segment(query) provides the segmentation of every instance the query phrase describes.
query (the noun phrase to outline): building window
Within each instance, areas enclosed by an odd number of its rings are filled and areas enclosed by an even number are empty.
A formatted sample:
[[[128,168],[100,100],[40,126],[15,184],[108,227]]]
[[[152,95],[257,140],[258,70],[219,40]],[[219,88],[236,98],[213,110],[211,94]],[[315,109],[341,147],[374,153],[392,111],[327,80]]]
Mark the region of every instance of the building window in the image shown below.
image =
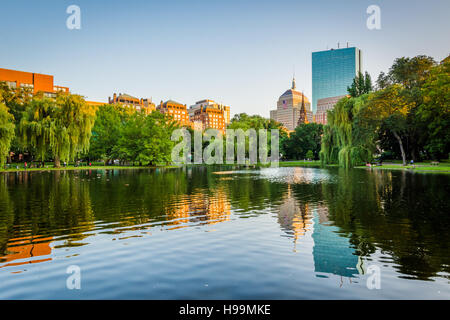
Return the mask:
[[[33,89],[34,87],[34,85],[32,84],[21,83],[20,86],[22,88],[29,88]]]
[[[8,85],[8,87],[12,89],[16,89],[17,87],[17,83],[13,81],[5,81],[6,85]]]

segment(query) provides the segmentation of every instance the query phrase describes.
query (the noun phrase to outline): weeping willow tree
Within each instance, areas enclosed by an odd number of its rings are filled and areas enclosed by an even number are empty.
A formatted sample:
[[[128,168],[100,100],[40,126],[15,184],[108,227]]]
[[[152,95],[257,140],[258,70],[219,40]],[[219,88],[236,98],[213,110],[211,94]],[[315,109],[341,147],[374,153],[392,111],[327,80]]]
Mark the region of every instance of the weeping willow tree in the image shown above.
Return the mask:
[[[34,98],[26,107],[25,111],[24,111],[18,128],[20,143],[26,148],[35,148],[35,154],[38,160],[44,161],[47,153],[50,149],[50,136],[54,135],[55,128],[54,117],[56,106],[54,99],[44,98],[42,99],[38,98]]]
[[[50,141],[55,162],[55,166],[59,167],[59,160],[68,161],[73,160],[77,154],[89,152],[89,144],[95,119],[96,108],[86,103],[82,96],[76,95],[59,95],[56,101],[57,107],[55,121],[56,133]]]
[[[19,124],[19,130],[21,141],[23,145],[36,150],[36,155],[39,160],[44,161],[47,154],[50,152],[54,159],[55,167],[60,167],[60,161],[72,161],[77,154],[87,152],[89,148],[89,141],[91,136],[91,132],[95,119],[95,107],[88,105],[82,97],[77,95],[60,95],[55,99],[35,97],[28,105]]]
[[[10,149],[11,143],[15,135],[15,131],[14,118],[12,114],[10,114],[8,109],[5,105],[0,103],[0,164],[2,167],[6,160],[6,158]]]
[[[347,168],[372,160],[372,156],[376,148],[375,141],[375,131],[368,127],[368,123],[361,119],[361,110],[365,108],[368,98],[368,94],[355,98],[351,98],[347,97],[340,100],[336,105],[333,110],[328,111],[327,118],[328,123],[324,128],[324,132],[322,140],[320,156],[322,164],[338,164],[342,167]]]

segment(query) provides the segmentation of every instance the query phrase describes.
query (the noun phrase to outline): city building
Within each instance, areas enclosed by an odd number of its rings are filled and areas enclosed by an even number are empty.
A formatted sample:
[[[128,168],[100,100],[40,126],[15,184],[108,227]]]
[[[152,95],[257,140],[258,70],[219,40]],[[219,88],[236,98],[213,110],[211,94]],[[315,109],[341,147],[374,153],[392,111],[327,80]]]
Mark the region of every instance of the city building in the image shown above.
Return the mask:
[[[227,129],[226,128],[230,121],[230,107],[225,105],[219,104],[212,100],[206,99],[197,102],[188,109],[189,117],[195,128],[200,128],[203,130],[210,128],[217,129],[223,132]]]
[[[327,98],[319,99],[317,102],[317,110],[315,116],[315,122],[318,123],[325,125],[327,124],[327,112],[328,110],[332,110],[338,101],[343,98],[347,96],[346,95],[342,95],[340,96]]]
[[[127,107],[132,107],[139,111],[145,112],[147,114],[151,113],[152,111],[156,110],[156,106],[155,105],[152,101],[151,99],[137,98],[127,94],[118,93],[120,94],[118,96],[115,92],[112,99],[110,96],[108,99],[108,103],[111,104],[120,104]]]
[[[0,68],[0,81],[5,82],[11,89],[28,88],[33,95],[41,92],[48,97],[55,97],[58,92],[69,92],[69,88],[60,86],[54,85],[54,80],[52,75],[43,74],[27,72],[12,70]]]
[[[297,126],[302,123],[313,122],[314,120],[310,102],[307,97],[300,92],[296,90],[295,77],[292,82],[292,87],[282,94],[279,98],[277,104],[277,110],[270,110],[270,118],[282,124],[289,132],[294,131]]]
[[[353,80],[358,73],[362,71],[362,55],[361,50],[355,47],[345,48],[322,51],[312,53],[312,109],[315,114],[317,111],[317,104],[319,99],[335,97],[345,95],[347,94],[347,87],[351,85]]]
[[[177,102],[172,100],[169,100],[165,102],[161,101],[160,105],[157,108],[157,110],[163,113],[171,115],[175,121],[176,121],[182,126],[192,126],[191,122],[189,120],[189,116],[186,105]]]
[[[108,104],[104,102],[90,101],[86,101],[87,104],[91,106],[98,107],[102,105]]]

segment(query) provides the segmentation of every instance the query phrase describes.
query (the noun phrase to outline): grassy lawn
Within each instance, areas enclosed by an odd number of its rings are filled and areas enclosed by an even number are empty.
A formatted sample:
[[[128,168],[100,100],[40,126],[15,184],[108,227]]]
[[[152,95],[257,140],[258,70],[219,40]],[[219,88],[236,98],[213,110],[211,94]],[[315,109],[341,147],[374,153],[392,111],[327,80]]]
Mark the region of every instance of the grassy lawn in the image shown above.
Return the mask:
[[[450,174],[450,162],[442,162],[437,165],[433,165],[429,162],[420,162],[413,165],[407,164],[409,165],[404,166],[400,163],[388,163],[381,166],[374,166],[370,168],[380,170],[404,170],[418,172],[430,172],[443,173]],[[369,167],[363,166],[357,167],[358,168],[367,168]]]
[[[320,167],[321,165],[321,164],[320,160],[315,160],[311,161],[280,161],[279,163],[279,167]]]

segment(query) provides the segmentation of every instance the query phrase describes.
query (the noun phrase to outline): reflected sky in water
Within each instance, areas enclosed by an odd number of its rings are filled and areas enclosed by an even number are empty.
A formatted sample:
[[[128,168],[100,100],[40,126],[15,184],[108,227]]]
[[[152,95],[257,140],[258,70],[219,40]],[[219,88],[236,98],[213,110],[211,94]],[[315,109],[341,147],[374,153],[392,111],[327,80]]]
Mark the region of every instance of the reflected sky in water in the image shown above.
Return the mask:
[[[401,172],[307,168],[271,168],[248,170],[213,167],[188,167],[175,169],[28,172],[1,174],[0,179],[0,298],[25,299],[336,299],[361,299],[450,298],[450,234],[449,201],[450,177],[436,174],[416,174]],[[66,289],[67,269],[71,264],[81,267],[82,290]],[[368,268],[372,264],[381,268],[381,290],[367,289]]]

